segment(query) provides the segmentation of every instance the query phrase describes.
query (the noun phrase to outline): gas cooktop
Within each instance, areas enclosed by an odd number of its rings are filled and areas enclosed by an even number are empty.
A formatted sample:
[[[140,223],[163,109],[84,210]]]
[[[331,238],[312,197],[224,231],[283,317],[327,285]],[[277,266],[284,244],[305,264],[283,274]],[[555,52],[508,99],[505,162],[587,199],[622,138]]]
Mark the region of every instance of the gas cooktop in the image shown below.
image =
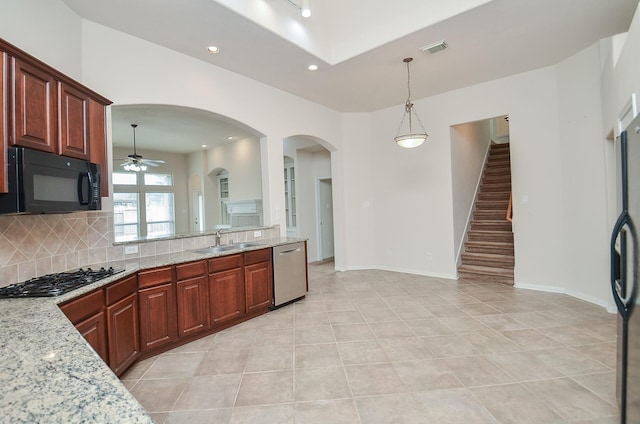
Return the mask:
[[[95,270],[88,268],[75,271],[51,274],[34,278],[24,282],[13,284],[0,288],[0,298],[52,297],[58,296],[123,271],[123,269],[116,269],[109,267],[108,269],[102,268]]]

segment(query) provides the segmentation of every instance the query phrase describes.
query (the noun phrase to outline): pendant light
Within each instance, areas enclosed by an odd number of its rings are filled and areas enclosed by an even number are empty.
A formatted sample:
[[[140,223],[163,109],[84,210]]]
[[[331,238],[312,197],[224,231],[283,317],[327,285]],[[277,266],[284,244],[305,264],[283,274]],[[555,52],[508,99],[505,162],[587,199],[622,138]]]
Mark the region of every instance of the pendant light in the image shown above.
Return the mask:
[[[411,100],[410,75],[409,65],[413,58],[406,58],[402,60],[407,66],[407,78],[408,96],[405,105],[405,110],[396,135],[394,139],[399,146],[405,148],[413,148],[421,145],[425,141],[428,136],[424,127],[414,108],[414,105]],[[400,134],[403,128],[403,124],[408,117],[408,133]],[[422,132],[414,132],[413,127],[414,118],[417,121]]]

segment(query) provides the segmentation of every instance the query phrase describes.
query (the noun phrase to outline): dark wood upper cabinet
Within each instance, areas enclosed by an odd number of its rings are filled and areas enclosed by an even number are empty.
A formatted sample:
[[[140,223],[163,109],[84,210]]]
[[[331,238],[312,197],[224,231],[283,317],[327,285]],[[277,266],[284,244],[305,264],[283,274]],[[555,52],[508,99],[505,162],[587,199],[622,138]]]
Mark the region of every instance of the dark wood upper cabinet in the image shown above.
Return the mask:
[[[89,99],[89,139],[91,140],[90,161],[100,165],[101,180],[101,195],[106,198],[109,194],[109,177],[107,159],[106,128],[106,108],[104,104],[93,99]],[[104,144],[99,141],[104,139]]]
[[[56,81],[53,75],[38,67],[14,57],[12,61],[13,91],[13,122],[10,139],[11,145],[31,148],[53,153],[57,153],[56,102]]]
[[[59,114],[59,138],[60,146],[59,153],[65,156],[73,157],[85,160],[90,160],[90,142],[89,125],[90,121],[89,110],[89,96],[77,89],[61,82],[59,86],[58,94],[59,102],[58,110]]]
[[[7,192],[6,158],[6,148],[13,146],[25,147],[90,161],[99,164],[101,169],[101,193],[104,198],[109,195],[109,179],[106,146],[106,107],[112,102],[34,57],[1,39],[0,40],[0,105],[2,109],[0,116],[0,162],[3,166],[0,172],[0,193]]]

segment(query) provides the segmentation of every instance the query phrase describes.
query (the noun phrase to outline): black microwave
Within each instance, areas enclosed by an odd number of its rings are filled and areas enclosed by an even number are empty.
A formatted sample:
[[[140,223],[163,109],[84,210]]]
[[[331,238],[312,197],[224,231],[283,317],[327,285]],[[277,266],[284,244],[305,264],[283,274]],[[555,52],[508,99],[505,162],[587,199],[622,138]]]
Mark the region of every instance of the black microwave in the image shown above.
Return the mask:
[[[0,195],[0,213],[56,213],[87,210],[101,210],[100,181],[100,165],[83,160],[61,156],[32,149],[19,147],[8,149],[7,161],[8,183],[8,192]]]

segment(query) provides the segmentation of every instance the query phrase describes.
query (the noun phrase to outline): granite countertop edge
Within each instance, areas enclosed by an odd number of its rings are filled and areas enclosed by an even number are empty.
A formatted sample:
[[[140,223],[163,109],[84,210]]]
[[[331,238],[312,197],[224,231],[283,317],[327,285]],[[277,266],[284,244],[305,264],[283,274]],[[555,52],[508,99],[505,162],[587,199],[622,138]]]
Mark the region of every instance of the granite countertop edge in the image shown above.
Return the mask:
[[[228,255],[303,241],[299,238],[282,237],[255,241],[258,246],[209,254],[202,254],[189,251],[175,252],[126,262],[116,261],[96,265],[120,269],[124,267],[124,271],[60,296],[46,298],[0,299],[0,385],[4,388],[0,394],[0,408],[5,418],[14,423],[29,422],[108,422],[153,423],[152,419],[111,370],[94,351],[58,307],[59,304],[109,284],[140,270]]]

